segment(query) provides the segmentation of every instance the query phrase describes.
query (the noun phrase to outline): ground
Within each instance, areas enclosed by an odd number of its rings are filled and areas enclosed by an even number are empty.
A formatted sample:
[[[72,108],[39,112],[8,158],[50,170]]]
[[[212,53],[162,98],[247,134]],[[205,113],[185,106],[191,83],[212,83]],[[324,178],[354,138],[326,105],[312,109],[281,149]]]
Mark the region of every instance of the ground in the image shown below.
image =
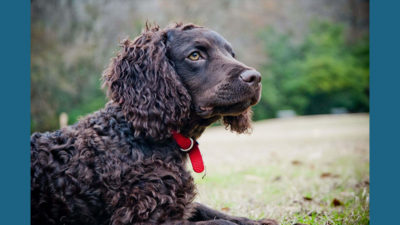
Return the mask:
[[[242,216],[258,219],[266,217],[276,219],[282,224],[293,224],[297,223],[312,224],[369,224],[369,114],[346,114],[344,115],[328,115],[308,116],[285,119],[274,119],[257,122],[253,124],[253,132],[249,135],[240,135],[234,134],[220,127],[208,128],[199,140],[200,147],[206,167],[206,174],[194,174],[199,193],[196,200],[209,206],[233,215]]]

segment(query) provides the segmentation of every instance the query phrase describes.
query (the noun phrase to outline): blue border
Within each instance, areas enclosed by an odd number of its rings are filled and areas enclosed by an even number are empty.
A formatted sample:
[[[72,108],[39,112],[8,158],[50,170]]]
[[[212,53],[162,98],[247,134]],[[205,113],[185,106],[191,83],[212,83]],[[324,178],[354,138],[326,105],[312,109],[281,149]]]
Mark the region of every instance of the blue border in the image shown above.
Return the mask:
[[[0,201],[1,208],[0,210],[1,220],[0,224],[30,224],[30,157],[29,142],[30,130],[30,1],[7,1],[2,3],[0,16],[1,30],[0,40],[1,46],[0,56],[1,70],[1,105],[0,114],[1,122],[0,135],[1,139],[0,170],[1,182]]]
[[[1,86],[2,106],[0,111],[1,125],[0,134],[1,140],[0,173],[2,181],[0,187],[1,211],[1,224],[29,224],[30,218],[29,188],[30,184],[29,163],[30,98],[30,1],[8,1],[3,3],[0,19],[2,33],[0,43],[2,44],[0,57],[1,69]],[[400,1],[384,1],[373,0],[370,5],[371,77],[370,83],[371,97],[371,106],[370,110],[371,120],[371,224],[396,224],[398,220],[400,196],[398,192],[400,184],[400,150],[399,146],[400,134],[400,93],[399,89],[400,82],[398,65],[400,65],[400,43],[399,17]]]
[[[371,125],[370,123],[371,145],[371,175],[370,179],[371,187],[371,199],[370,203],[371,215],[371,224],[377,225],[384,224],[399,224],[400,200],[400,149],[399,145],[400,137],[400,74],[399,70],[400,60],[400,33],[399,24],[400,18],[399,13],[400,5],[400,1],[385,1],[373,0],[370,5],[370,73],[371,107],[370,111]]]

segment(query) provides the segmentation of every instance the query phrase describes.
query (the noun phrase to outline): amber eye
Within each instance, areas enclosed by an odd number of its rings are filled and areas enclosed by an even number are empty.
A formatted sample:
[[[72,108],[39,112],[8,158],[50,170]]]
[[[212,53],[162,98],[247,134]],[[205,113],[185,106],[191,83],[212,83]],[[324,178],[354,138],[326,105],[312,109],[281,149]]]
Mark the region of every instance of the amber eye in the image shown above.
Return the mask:
[[[188,57],[190,60],[195,61],[199,60],[200,59],[200,55],[199,52],[195,51],[196,52],[192,52]]]

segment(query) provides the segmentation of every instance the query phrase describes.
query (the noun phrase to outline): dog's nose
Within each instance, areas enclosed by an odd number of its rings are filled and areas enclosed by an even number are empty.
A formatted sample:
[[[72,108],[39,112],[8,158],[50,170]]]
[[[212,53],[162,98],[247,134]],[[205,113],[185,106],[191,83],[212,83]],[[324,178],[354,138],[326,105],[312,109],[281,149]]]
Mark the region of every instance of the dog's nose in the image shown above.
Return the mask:
[[[243,72],[242,72],[240,76],[241,79],[245,82],[251,85],[260,83],[261,81],[261,75],[258,71],[254,70],[247,70]]]

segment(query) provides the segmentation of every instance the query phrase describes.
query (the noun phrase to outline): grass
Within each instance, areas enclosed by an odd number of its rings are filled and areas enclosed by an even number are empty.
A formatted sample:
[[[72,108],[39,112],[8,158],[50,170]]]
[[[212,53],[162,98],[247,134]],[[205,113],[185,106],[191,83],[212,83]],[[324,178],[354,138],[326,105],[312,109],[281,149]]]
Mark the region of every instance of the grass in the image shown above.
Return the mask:
[[[299,117],[290,119],[274,119],[255,123],[252,135],[237,135],[229,132],[220,127],[209,128],[199,140],[201,150],[206,167],[206,175],[194,174],[198,189],[197,201],[233,215],[250,217],[254,219],[271,218],[277,220],[282,224],[293,224],[297,223],[312,224],[327,224],[331,225],[342,224],[369,224],[369,114],[349,114],[345,115],[326,115]]]

